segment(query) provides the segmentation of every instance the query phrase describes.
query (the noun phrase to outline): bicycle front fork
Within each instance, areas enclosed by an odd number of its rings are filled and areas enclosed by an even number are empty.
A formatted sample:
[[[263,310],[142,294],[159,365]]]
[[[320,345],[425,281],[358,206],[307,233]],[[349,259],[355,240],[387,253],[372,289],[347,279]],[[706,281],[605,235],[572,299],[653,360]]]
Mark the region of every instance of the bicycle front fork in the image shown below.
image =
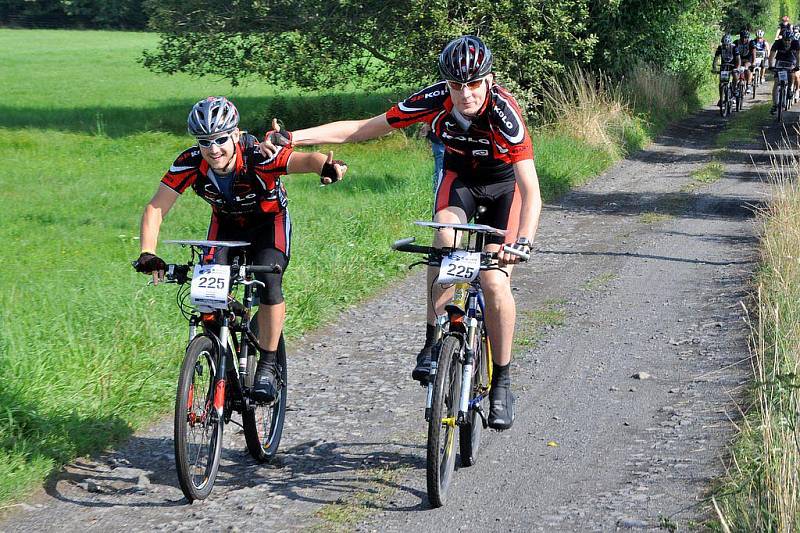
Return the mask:
[[[475,364],[475,352],[474,347],[478,321],[473,316],[465,319],[467,326],[467,336],[466,345],[464,351],[465,356],[462,371],[462,376],[459,406],[459,410],[456,421],[457,424],[461,425],[467,422],[467,415],[469,408],[469,403],[471,395],[472,387],[473,368]]]

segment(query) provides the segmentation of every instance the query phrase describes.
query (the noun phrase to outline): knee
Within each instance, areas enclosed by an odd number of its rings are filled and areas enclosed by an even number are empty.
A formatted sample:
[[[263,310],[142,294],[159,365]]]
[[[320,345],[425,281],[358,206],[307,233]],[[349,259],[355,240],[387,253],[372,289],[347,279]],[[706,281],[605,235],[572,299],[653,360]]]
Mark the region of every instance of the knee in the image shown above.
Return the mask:
[[[434,241],[433,246],[437,248],[448,247],[453,246],[455,237],[455,231],[450,229],[440,229],[435,232],[434,237]]]
[[[499,301],[511,295],[510,280],[504,275],[500,273],[500,276],[494,275],[488,275],[481,278],[481,286],[488,300]],[[497,272],[490,272],[490,274],[497,274]]]

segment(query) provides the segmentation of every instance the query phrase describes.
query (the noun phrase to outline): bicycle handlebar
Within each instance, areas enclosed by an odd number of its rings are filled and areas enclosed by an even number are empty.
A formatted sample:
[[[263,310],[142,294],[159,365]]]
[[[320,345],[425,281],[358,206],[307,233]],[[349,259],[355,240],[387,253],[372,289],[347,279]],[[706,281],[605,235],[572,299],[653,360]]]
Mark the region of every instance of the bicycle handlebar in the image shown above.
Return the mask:
[[[403,252],[418,253],[435,256],[449,253],[452,249],[441,249],[428,246],[421,246],[412,244],[415,240],[414,236],[396,241],[392,246],[392,249]],[[530,254],[521,251],[509,246],[503,245],[503,252],[512,255],[516,256],[526,261],[530,259]],[[484,257],[490,259],[495,259],[497,254],[483,252]]]

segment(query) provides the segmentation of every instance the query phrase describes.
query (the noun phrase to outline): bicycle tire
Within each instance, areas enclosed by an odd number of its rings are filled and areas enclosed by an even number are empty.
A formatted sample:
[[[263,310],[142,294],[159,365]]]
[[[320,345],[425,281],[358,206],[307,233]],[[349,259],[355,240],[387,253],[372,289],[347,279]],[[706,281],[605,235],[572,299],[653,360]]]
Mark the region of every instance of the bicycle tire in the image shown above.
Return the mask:
[[[280,380],[277,399],[269,404],[256,404],[242,413],[242,420],[246,443],[249,453],[257,462],[262,463],[270,461],[277,453],[281,438],[284,424],[287,402],[287,392],[288,374],[284,338],[281,334],[277,352],[277,363],[280,370]]]
[[[721,85],[720,96],[719,106],[720,116],[725,117],[725,107],[726,103],[725,98],[725,90],[724,86]]]
[[[725,115],[723,116],[727,117],[730,116],[732,107],[731,94],[731,90],[730,86],[727,86],[725,90]]]
[[[181,490],[190,502],[205,499],[211,492],[218,472],[223,440],[223,420],[217,414],[214,408],[214,381],[216,370],[216,347],[209,337],[202,335],[192,340],[187,348],[180,372],[176,397],[174,428],[174,443],[176,467]],[[197,389],[206,392],[202,398],[196,394]]]
[[[783,122],[783,113],[785,109],[785,98],[786,100],[785,85],[779,88],[778,94],[777,117],[777,122]]]
[[[428,499],[433,507],[440,507],[445,504],[455,465],[455,434],[458,428],[455,424],[458,409],[462,366],[459,358],[461,347],[460,339],[452,335],[447,335],[444,339],[439,353],[437,373],[434,385],[432,406],[428,429],[426,469]],[[442,422],[446,419],[450,419],[449,425]]]
[[[481,442],[481,435],[483,427],[483,421],[477,409],[473,408],[468,411],[467,423],[459,427],[459,446],[460,462],[462,466],[467,467],[476,465]],[[489,387],[489,367],[491,363],[489,355],[483,322],[479,322],[479,330],[476,334],[477,344],[475,358],[476,367],[473,376],[473,398],[478,394],[480,387]],[[481,408],[485,410],[487,398],[484,398],[480,403]]]
[[[744,88],[741,81],[736,84],[737,86],[735,100],[735,108],[737,112],[741,111],[743,102],[743,98]]]

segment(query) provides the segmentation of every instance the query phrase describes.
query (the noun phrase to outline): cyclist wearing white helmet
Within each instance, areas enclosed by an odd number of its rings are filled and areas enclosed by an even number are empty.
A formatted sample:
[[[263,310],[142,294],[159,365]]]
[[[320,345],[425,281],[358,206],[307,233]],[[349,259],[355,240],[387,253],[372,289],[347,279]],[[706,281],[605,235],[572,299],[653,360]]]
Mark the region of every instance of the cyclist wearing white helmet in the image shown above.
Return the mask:
[[[506,244],[528,252],[536,232],[542,206],[531,141],[520,109],[510,92],[496,83],[492,71],[492,53],[480,38],[468,35],[454,39],[445,46],[437,62],[442,80],[413,94],[384,113],[368,119],[336,122],[285,134],[286,141],[296,145],[357,142],[378,137],[419,122],[428,124],[445,145],[444,171],[435,194],[434,221],[446,223],[465,223],[475,215],[479,203],[488,209],[481,221],[506,231],[505,238],[492,239],[486,251],[497,252],[508,273],[519,258],[502,252],[502,245]],[[486,299],[486,327],[491,341],[494,366],[490,402],[489,425],[496,429],[510,429],[514,419],[514,397],[511,391],[509,369],[516,313],[509,276],[497,270],[481,272],[481,283]],[[428,300],[426,342],[419,354],[412,376],[421,381],[428,381],[436,315],[441,313],[450,296],[437,285],[438,268],[430,267],[427,287],[433,287],[433,293]],[[452,246],[454,237],[453,230],[439,230],[433,244],[438,247]],[[277,138],[271,135],[260,147],[268,153],[274,152]]]
[[[200,197],[211,205],[212,212],[208,235],[209,240],[241,240],[251,243],[249,247],[232,250],[226,248],[211,251],[216,262],[229,265],[235,254],[245,252],[252,264],[288,266],[291,248],[291,220],[288,214],[286,192],[280,176],[296,173],[319,173],[323,184],[335,182],[342,178],[347,168],[343,162],[333,160],[333,154],[294,152],[291,147],[282,147],[270,157],[265,157],[258,148],[255,137],[239,130],[239,114],[233,103],[223,97],[208,97],[193,105],[188,117],[188,132],[196,138],[197,143],[180,154],[163,177],[157,191],[146,207],[142,217],[140,235],[141,253],[134,266],[137,271],[153,275],[155,284],[163,278],[166,263],[155,254],[159,231],[163,220],[181,194],[190,187]],[[276,354],[285,316],[281,274],[257,274],[256,278],[266,286],[259,288],[258,335],[262,350],[255,377],[254,394],[256,401],[271,402],[276,394]]]
[[[756,34],[756,38],[750,42],[750,55],[752,64],[751,68],[752,70],[761,69],[761,75],[762,83],[765,78],[767,65],[767,59],[770,54],[770,48],[769,44],[764,37],[765,33],[763,29],[757,29]]]

